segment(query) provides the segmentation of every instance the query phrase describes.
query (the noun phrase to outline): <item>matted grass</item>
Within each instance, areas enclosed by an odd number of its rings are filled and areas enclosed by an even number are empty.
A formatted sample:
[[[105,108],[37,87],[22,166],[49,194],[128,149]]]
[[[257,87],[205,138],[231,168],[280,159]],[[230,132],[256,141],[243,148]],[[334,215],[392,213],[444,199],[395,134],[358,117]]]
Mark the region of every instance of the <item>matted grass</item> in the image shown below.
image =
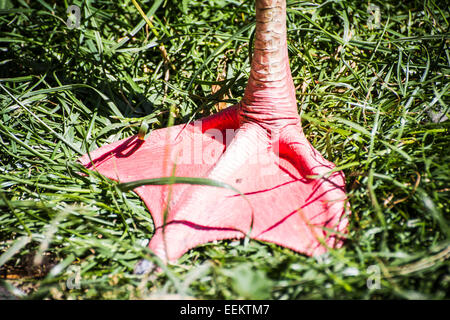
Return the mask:
[[[133,267],[141,258],[154,259],[144,245],[153,232],[151,216],[135,193],[119,191],[117,184],[81,167],[76,161],[81,154],[113,141],[136,134],[144,117],[151,129],[167,127],[170,120],[180,123],[214,113],[220,100],[230,104],[240,100],[249,74],[249,40],[254,29],[253,1],[214,0],[206,1],[139,1],[140,5],[152,20],[153,29],[148,27],[131,1],[24,1],[1,0],[0,5],[0,271],[3,297],[74,299],[117,299],[165,297],[309,299],[449,298],[450,214],[449,74],[450,66],[449,33],[450,15],[445,1],[375,1],[381,18],[379,26],[366,1],[288,1],[288,41],[291,66],[305,133],[315,148],[345,171],[352,214],[346,243],[344,247],[317,258],[306,257],[275,245],[259,242],[222,241],[203,245],[185,254],[178,263],[145,277],[133,275]],[[78,5],[81,9],[80,29],[70,29],[66,26],[68,5]]]

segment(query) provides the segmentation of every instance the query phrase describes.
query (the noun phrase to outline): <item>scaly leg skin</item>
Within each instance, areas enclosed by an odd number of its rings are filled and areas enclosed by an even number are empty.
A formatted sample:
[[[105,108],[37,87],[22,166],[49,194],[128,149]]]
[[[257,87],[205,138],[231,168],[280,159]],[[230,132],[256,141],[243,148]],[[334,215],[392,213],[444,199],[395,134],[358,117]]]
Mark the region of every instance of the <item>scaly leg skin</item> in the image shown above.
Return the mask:
[[[346,233],[348,208],[346,201],[344,176],[342,172],[329,173],[335,166],[323,158],[307,140],[303,133],[297,109],[295,91],[289,64],[286,35],[286,0],[256,0],[256,20],[255,47],[250,76],[243,98],[239,104],[192,124],[156,130],[143,142],[134,137],[101,148],[91,154],[92,162],[86,155],[81,159],[82,163],[110,178],[123,182],[145,179],[171,176],[175,165],[175,175],[185,177],[201,177],[225,182],[240,191],[245,196],[230,190],[207,186],[175,184],[171,186],[142,186],[135,190],[144,201],[151,213],[155,224],[155,233],[149,242],[149,248],[166,263],[175,261],[190,249],[207,242],[225,239],[237,239],[249,236],[253,239],[271,242],[307,255],[323,254],[329,247],[339,247],[343,243],[337,233]],[[136,266],[135,273],[144,273],[152,267],[148,261],[143,261]],[[165,208],[168,215],[164,218]]]

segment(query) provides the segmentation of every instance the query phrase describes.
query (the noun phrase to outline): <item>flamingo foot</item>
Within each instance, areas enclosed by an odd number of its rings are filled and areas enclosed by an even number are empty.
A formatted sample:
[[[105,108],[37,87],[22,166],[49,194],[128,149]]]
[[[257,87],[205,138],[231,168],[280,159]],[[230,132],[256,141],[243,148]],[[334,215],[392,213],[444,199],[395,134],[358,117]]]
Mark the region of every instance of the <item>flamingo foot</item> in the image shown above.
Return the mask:
[[[239,127],[236,105],[192,125],[181,125],[153,131],[145,142],[133,137],[103,147],[90,154],[92,162],[86,154],[80,160],[86,167],[97,171],[109,178],[122,182],[171,176],[174,171],[175,176],[207,178],[224,182],[239,190],[242,194],[226,189],[209,186],[179,184],[160,186],[148,185],[139,187],[134,190],[144,201],[154,220],[155,232],[148,247],[164,261],[175,261],[190,249],[207,242],[226,239],[238,239],[247,236],[253,239],[274,243],[308,255],[321,254],[329,247],[341,246],[339,236],[331,231],[344,232],[346,227],[344,177],[340,171],[324,177],[335,165],[326,160],[311,146],[302,133],[300,126],[288,126],[275,135],[268,135],[267,130],[254,123],[244,123]],[[164,224],[164,212],[169,199],[169,209]],[[147,271],[146,263],[143,268],[138,267],[138,274]]]

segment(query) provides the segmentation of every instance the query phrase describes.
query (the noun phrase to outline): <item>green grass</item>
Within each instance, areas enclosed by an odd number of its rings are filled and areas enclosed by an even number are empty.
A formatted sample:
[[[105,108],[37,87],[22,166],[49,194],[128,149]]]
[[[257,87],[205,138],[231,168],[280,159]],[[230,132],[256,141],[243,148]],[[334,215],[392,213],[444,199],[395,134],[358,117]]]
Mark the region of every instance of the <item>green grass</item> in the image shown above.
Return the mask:
[[[227,92],[229,104],[240,100],[249,74],[249,41],[254,28],[253,1],[218,0],[202,1],[140,1],[143,11],[152,14],[153,31],[149,29],[130,0],[102,1],[1,0],[0,5],[0,278],[3,286],[25,298],[86,299],[117,299],[191,296],[204,299],[266,298],[281,299],[335,299],[450,298],[450,227],[450,148],[449,127],[450,15],[445,1],[374,1],[381,11],[381,28],[368,28],[368,1],[288,1],[288,43],[292,71],[305,133],[314,147],[345,171],[352,214],[345,246],[319,258],[306,257],[275,245],[255,241],[245,242],[224,241],[202,245],[184,255],[179,262],[147,277],[133,276],[133,265],[142,258],[154,260],[143,241],[151,236],[153,229],[151,217],[140,199],[132,192],[121,192],[117,184],[82,168],[75,160],[86,151],[137,133],[143,116],[152,129],[167,127],[172,117],[175,124],[214,113],[222,92]],[[66,27],[67,5],[81,6],[80,30]],[[80,288],[67,289],[67,281],[75,278],[76,270],[80,270]],[[170,64],[164,62],[161,45],[165,47]],[[221,92],[212,93],[212,84],[221,84]],[[225,79],[218,77],[224,69]]]

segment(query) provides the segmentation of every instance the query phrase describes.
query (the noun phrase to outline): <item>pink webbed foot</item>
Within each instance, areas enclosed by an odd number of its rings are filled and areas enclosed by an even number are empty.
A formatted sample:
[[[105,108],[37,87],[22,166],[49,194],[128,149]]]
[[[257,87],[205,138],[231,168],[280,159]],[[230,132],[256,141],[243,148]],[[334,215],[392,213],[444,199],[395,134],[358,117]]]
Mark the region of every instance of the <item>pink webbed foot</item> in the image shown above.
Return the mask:
[[[323,253],[326,249],[321,242],[334,246],[334,236],[328,237],[322,227],[335,229],[344,210],[345,193],[342,175],[336,173],[327,178],[314,179],[309,176],[327,173],[333,166],[312,147],[297,127],[289,127],[273,142],[265,130],[254,124],[244,124],[236,133],[235,106],[222,113],[206,120],[204,128],[200,125],[177,126],[153,131],[145,142],[134,137],[122,140],[99,149],[91,154],[92,163],[86,155],[79,160],[87,167],[98,171],[109,178],[123,182],[171,176],[175,162],[175,176],[204,177],[227,183],[241,192],[244,196],[231,190],[208,186],[196,186],[177,184],[170,186],[141,186],[135,190],[144,201],[152,215],[156,230],[148,246],[164,260],[174,261],[190,249],[205,242],[249,236],[255,239],[272,242],[306,254]],[[164,215],[169,193],[171,187],[171,198],[168,214],[164,225]],[[210,123],[211,119],[221,119],[220,126],[216,127]],[[344,230],[342,222],[337,230]],[[224,121],[224,113],[229,121]]]

